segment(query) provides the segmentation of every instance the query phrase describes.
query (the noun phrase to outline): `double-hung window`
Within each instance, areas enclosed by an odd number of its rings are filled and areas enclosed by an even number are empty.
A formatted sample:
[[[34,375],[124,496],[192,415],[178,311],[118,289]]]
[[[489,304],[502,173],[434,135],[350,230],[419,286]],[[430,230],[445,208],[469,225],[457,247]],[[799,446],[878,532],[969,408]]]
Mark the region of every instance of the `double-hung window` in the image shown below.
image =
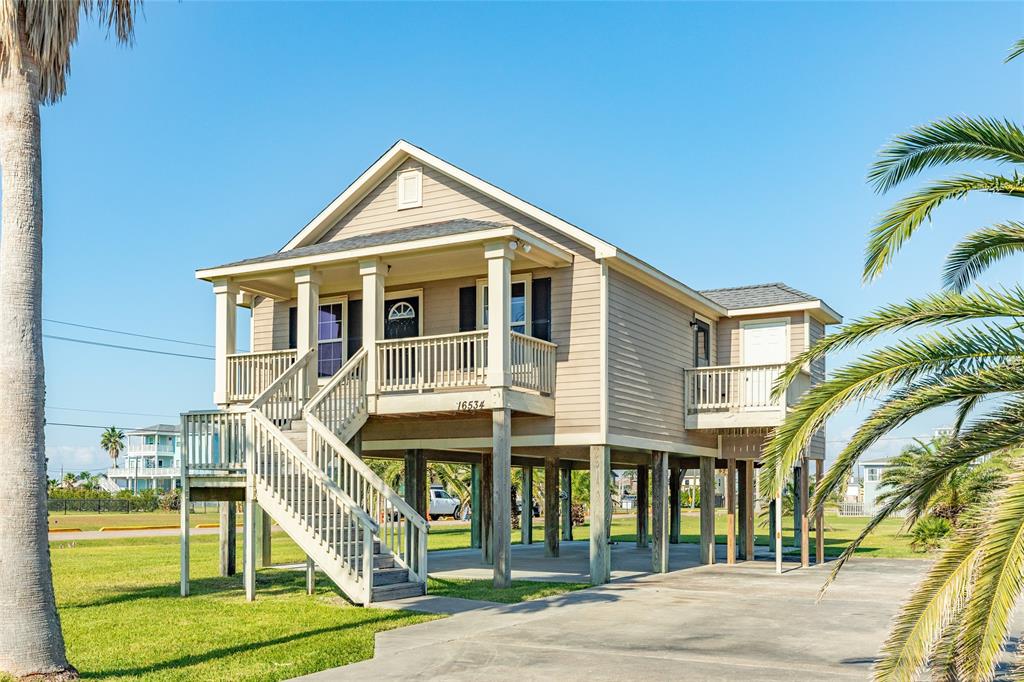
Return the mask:
[[[524,275],[514,275],[511,280],[510,295],[510,330],[526,335],[531,334],[531,277],[528,273]],[[489,303],[488,296],[489,288],[484,279],[478,283],[479,318],[481,322],[480,329],[487,329],[489,321]]]
[[[344,304],[340,302],[320,304],[318,312],[317,330],[318,338],[318,377],[332,377],[341,367],[344,361],[345,350],[344,339]]]

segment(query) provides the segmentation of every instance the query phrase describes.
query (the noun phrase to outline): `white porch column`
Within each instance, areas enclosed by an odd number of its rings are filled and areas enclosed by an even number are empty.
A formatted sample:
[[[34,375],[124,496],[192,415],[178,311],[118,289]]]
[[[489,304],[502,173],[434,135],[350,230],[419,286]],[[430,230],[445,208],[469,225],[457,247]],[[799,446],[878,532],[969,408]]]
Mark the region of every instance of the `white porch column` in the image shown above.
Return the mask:
[[[294,279],[297,289],[296,342],[296,349],[297,357],[301,357],[308,351],[317,347],[318,333],[317,329],[319,301],[319,291],[321,279],[320,273],[312,269],[304,268],[295,271]],[[306,371],[307,383],[307,397],[312,396],[317,391],[317,357],[315,353]]]
[[[375,410],[378,381],[378,373],[376,343],[384,338],[384,319],[383,315],[385,266],[378,257],[360,261],[359,266],[362,283],[362,330],[363,346],[367,353],[366,389],[368,400],[368,407],[371,412]]]
[[[227,279],[213,281],[213,288],[215,299],[215,377],[214,402],[220,407],[226,407],[228,403],[228,377],[227,356],[234,353],[236,349],[236,330],[238,285]]]
[[[485,247],[485,256],[488,266],[488,293],[487,297],[488,309],[488,386],[494,389],[506,388],[511,383],[509,362],[510,352],[510,333],[511,265],[514,254],[507,240],[489,242]]]

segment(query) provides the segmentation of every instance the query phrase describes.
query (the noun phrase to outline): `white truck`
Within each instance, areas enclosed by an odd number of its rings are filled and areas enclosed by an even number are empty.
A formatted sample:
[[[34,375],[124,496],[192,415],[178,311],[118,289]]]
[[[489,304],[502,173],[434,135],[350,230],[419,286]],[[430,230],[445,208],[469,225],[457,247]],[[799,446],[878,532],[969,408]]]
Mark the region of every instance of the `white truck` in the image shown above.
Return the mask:
[[[431,520],[436,520],[443,516],[449,516],[457,520],[460,509],[460,503],[458,499],[452,496],[441,486],[431,486],[429,498],[429,508],[428,515]]]

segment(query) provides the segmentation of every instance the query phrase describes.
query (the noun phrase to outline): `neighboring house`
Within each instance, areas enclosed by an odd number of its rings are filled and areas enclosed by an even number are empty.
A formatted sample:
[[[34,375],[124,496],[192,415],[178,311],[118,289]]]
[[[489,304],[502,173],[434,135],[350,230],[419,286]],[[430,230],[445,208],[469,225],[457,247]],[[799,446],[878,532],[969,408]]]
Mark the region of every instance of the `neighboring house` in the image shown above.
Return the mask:
[[[878,509],[878,498],[885,488],[881,483],[883,471],[890,466],[890,460],[886,458],[861,462],[863,486],[863,514],[872,516]]]
[[[611,510],[611,469],[640,469],[638,499],[647,501],[646,485],[676,518],[682,475],[701,475],[704,562],[714,562],[713,504],[716,470],[736,484],[728,505],[738,512],[744,558],[753,555],[753,474],[767,433],[781,422],[799,395],[826,374],[824,361],[812,362],[782,399],[772,398],[772,387],[783,366],[841,320],[820,298],[777,283],[698,291],[605,241],[405,141],[399,141],[276,252],[196,271],[213,286],[215,317],[215,410],[183,414],[187,499],[247,501],[247,533],[256,534],[260,507],[357,603],[423,592],[426,578],[426,460],[471,463],[474,470],[474,534],[499,586],[510,580],[510,498],[490,491],[509,489],[512,466],[545,469],[547,555],[556,556],[568,522],[568,471],[581,468],[591,474],[591,581],[601,584],[610,576],[610,553],[602,527]],[[402,458],[416,486],[407,486],[404,499],[373,475],[360,457]],[[666,537],[677,531],[659,523],[651,546],[653,570],[667,571]],[[237,307],[250,308],[252,353],[236,353]],[[805,483],[810,463],[824,460],[824,433],[817,433],[795,477]],[[720,257],[723,281],[741,279],[742,268],[730,256],[726,237]],[[187,512],[183,517],[183,594],[188,592]],[[238,251],[246,252],[244,227],[237,228]],[[244,579],[249,599],[255,594],[252,571]],[[234,521],[225,514],[225,533],[233,533]],[[680,253],[680,268],[696,254]]]
[[[177,425],[158,424],[149,427],[126,432],[126,446],[119,459],[119,467],[107,469],[106,477],[117,485],[119,489],[137,492],[152,488],[167,491],[181,487],[180,448],[180,429]]]

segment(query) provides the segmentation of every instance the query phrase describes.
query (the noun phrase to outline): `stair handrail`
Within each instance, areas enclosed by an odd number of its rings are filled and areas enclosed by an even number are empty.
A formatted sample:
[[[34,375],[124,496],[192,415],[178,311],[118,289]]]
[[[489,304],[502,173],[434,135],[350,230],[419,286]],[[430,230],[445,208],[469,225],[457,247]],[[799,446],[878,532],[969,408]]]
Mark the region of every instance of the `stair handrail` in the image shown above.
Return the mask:
[[[318,411],[324,401],[343,383],[349,380],[354,372],[358,369],[362,374],[362,382],[359,406],[364,413],[366,409],[366,388],[365,384],[366,374],[366,359],[368,354],[365,348],[361,348],[355,354],[350,357],[334,376],[307,401],[303,409],[304,416],[311,414],[319,418]]]
[[[249,404],[249,408],[264,414],[264,408],[278,392],[307,367],[316,352],[316,348],[311,348],[296,360],[258,396]],[[303,400],[305,396],[299,396],[299,401]],[[297,409],[301,411],[302,405]],[[284,415],[274,415],[280,417]]]
[[[339,456],[343,459],[375,490],[382,495],[416,526],[423,532],[428,532],[429,525],[426,519],[422,516],[376,474],[362,459],[357,456],[321,421],[316,417],[310,414],[305,414],[308,429],[316,432],[318,436],[325,440]]]
[[[354,499],[331,479],[294,443],[268,418],[256,409],[249,413],[255,421],[259,422],[262,427],[270,432],[284,449],[288,450],[289,454],[310,471],[312,477],[323,483],[328,490],[337,496],[344,505],[351,508],[355,517],[371,532],[375,533],[379,530],[379,526]]]

